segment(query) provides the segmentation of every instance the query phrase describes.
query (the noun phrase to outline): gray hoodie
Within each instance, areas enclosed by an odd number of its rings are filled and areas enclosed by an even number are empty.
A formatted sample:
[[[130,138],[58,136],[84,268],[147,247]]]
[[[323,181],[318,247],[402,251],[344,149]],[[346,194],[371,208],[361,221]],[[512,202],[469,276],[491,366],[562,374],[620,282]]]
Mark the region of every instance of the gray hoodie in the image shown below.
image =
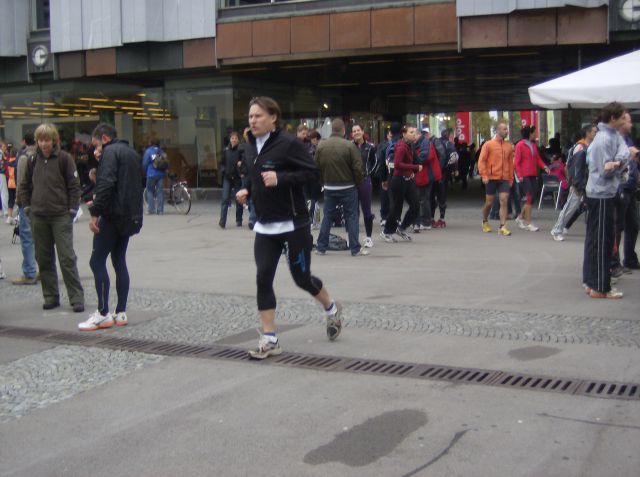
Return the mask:
[[[630,152],[621,135],[613,128],[602,122],[598,124],[598,131],[593,141],[589,146],[587,153],[587,161],[589,173],[586,189],[587,198],[606,199],[615,197],[620,183],[620,179],[626,167],[626,162],[629,160]],[[621,166],[609,171],[604,170],[605,163],[613,161],[623,161]]]

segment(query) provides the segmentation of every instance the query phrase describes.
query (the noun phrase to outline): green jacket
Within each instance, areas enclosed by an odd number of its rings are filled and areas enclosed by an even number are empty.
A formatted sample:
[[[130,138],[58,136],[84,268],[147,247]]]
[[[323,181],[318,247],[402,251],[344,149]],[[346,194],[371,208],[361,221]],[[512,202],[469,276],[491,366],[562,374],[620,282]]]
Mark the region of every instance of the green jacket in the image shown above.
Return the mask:
[[[315,160],[320,171],[320,178],[322,183],[326,186],[338,186],[359,185],[363,179],[361,155],[357,147],[351,142],[336,134],[332,134],[329,138],[321,141],[316,149]]]

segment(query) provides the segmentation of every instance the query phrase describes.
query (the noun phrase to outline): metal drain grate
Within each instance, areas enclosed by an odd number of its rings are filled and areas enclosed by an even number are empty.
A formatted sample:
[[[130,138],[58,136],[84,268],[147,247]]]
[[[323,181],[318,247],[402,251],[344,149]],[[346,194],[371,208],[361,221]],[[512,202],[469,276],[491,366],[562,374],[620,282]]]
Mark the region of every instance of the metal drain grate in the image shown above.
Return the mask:
[[[582,382],[582,380],[528,375],[516,373],[510,373],[502,372],[487,384],[494,386],[544,391],[551,392],[556,392],[570,394],[574,394],[578,387]]]
[[[640,400],[640,383],[625,383],[577,379],[515,373],[497,370],[452,367],[436,365],[363,359],[295,353],[284,353],[267,360],[253,363],[299,368],[417,379],[436,380],[464,384],[479,384],[514,389],[524,389],[584,396],[625,400]],[[249,361],[246,349],[216,344],[208,346],[154,341],[114,336],[108,333],[104,334],[60,332],[53,330],[1,326],[0,336],[34,339],[64,344],[75,344],[121,350],[158,354],[169,356],[180,356],[241,362]]]
[[[578,388],[574,394],[604,398],[631,399],[640,399],[640,384],[618,383],[599,381],[584,381]]]
[[[0,329],[0,333],[4,336],[23,338],[41,338],[52,333],[52,330],[46,330],[31,328],[18,328],[2,327]]]
[[[498,371],[452,367],[436,366],[422,366],[418,371],[418,377],[425,379],[432,379],[475,384],[487,384],[498,375],[502,373]]]

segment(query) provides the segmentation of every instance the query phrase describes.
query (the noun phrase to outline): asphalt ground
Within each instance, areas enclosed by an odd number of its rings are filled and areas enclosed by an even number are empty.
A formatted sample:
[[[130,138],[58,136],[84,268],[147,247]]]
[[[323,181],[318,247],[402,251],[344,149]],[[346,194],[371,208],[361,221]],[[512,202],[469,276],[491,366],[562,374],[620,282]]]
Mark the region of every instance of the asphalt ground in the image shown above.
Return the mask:
[[[147,354],[0,336],[0,475],[319,475],[461,475],[568,476],[635,475],[640,467],[637,440],[640,435],[640,402],[411,378]],[[281,344],[286,351],[352,358],[465,367],[577,379],[640,383],[639,273],[624,276],[616,286],[626,294],[622,300],[594,300],[583,295],[580,277],[585,224],[578,220],[565,242],[554,242],[549,233],[557,214],[548,200],[533,216],[541,231],[523,232],[513,225],[511,238],[480,232],[481,195],[476,181],[466,194],[455,190],[449,202],[447,228],[414,234],[412,243],[385,244],[379,238],[377,220],[370,257],[351,257],[347,251],[312,257],[312,270],[344,305],[345,329],[336,343],[325,340],[320,308],[293,284],[283,259],[276,278]],[[131,240],[128,256],[131,281],[129,327],[97,333],[159,341],[251,347],[256,344],[255,272],[252,231],[236,228],[231,210],[227,230],[218,229],[219,202],[198,202],[187,217],[167,209],[164,216],[146,216],[142,233]],[[87,301],[87,314],[75,315],[63,298],[62,308],[44,313],[39,287],[17,287],[0,280],[0,325],[76,332],[76,326],[96,305],[90,269],[91,237],[85,216],[75,227],[75,247]],[[11,228],[0,227],[0,257],[9,278],[20,274],[20,246],[10,244]]]

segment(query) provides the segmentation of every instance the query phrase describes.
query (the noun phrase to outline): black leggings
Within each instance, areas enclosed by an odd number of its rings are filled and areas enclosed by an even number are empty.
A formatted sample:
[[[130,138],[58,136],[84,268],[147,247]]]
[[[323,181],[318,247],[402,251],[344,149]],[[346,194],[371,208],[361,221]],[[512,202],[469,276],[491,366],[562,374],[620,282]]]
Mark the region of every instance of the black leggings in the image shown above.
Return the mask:
[[[276,299],[273,287],[273,283],[278,263],[284,247],[286,246],[288,264],[292,276],[297,286],[305,290],[314,297],[318,295],[323,286],[322,281],[310,273],[311,252],[313,243],[313,239],[308,225],[286,233],[271,235],[256,233],[254,245],[254,255],[257,267],[257,299],[258,311],[276,309]]]
[[[114,224],[104,218],[100,218],[98,224],[100,231],[93,238],[93,249],[90,261],[90,266],[94,276],[96,290],[98,298],[98,311],[105,316],[109,309],[109,297],[110,281],[106,265],[106,261],[109,254],[115,271],[116,279],[117,300],[116,313],[127,311],[126,310],[130,281],[126,261],[126,253],[129,240],[129,236],[123,236],[119,234]]]

